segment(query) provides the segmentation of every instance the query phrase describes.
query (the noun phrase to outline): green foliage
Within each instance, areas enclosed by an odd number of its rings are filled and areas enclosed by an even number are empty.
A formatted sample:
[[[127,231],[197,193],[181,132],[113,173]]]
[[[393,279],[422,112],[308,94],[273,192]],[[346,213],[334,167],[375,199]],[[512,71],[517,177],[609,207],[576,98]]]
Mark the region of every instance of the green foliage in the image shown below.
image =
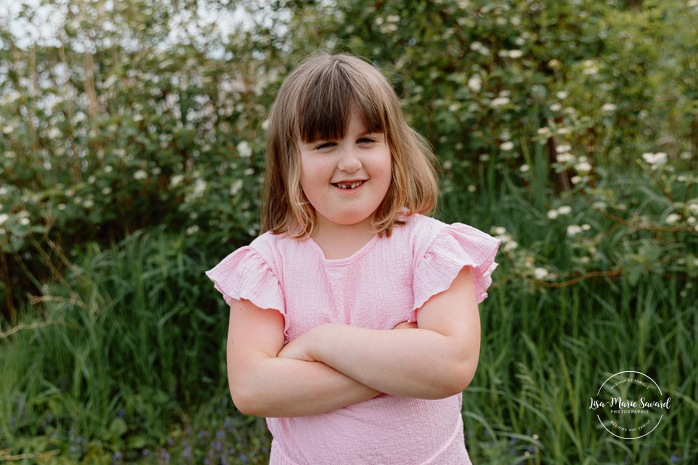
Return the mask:
[[[2,376],[0,387],[0,412],[11,421],[0,426],[0,449],[11,445],[20,453],[33,451],[37,444],[27,444],[14,438],[43,436],[60,439],[46,443],[65,451],[71,458],[85,460],[91,448],[98,447],[101,452],[132,451],[165,443],[170,425],[182,415],[182,406],[199,404],[209,399],[213,392],[222,392],[225,388],[223,341],[225,337],[227,313],[218,306],[203,273],[205,264],[213,259],[199,251],[182,237],[136,233],[112,250],[100,250],[95,244],[82,251],[78,261],[70,265],[60,283],[45,286],[34,302],[42,304],[43,312],[25,320],[18,333],[5,335],[0,356]]]
[[[69,0],[13,9],[14,20],[44,25],[47,8],[62,19],[53,38],[22,40],[0,21],[0,329],[0,419],[0,461],[10,454],[27,463],[202,463],[264,463],[269,443],[259,420],[219,414],[228,408],[222,355],[226,310],[201,273],[229,251],[257,234],[265,116],[282,78],[303,57],[321,48],[350,51],[374,62],[386,73],[401,97],[412,125],[432,142],[441,164],[442,219],[470,223],[503,239],[493,289],[483,308],[483,350],[476,380],[464,397],[468,447],[475,463],[694,463],[696,455],[696,313],[698,265],[698,28],[698,3],[694,0],[595,1],[485,0],[301,2],[130,0],[115,2]],[[621,443],[603,435],[584,405],[604,374],[630,367],[653,374],[677,402],[662,430],[643,443]],[[224,34],[213,19],[245,10],[244,21]]]

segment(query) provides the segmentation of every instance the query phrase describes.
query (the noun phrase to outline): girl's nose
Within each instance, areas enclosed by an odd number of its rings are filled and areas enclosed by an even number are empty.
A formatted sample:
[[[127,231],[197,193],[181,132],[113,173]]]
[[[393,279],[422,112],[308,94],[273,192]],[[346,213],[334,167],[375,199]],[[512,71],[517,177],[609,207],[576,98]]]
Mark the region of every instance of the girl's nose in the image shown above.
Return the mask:
[[[345,172],[349,173],[353,173],[359,170],[362,166],[360,159],[356,155],[352,150],[348,150],[343,153],[341,158],[338,164],[338,169]]]

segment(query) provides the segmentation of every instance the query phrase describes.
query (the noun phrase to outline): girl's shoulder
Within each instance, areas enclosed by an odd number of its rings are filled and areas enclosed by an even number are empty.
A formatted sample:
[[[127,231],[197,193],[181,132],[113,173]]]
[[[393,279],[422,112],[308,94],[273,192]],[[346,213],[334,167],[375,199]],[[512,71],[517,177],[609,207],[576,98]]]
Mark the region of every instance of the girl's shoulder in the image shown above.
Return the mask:
[[[249,247],[264,254],[273,251],[277,252],[280,250],[292,248],[297,248],[298,245],[303,244],[308,241],[301,239],[297,239],[286,233],[275,233],[268,231],[255,238],[250,244]]]
[[[486,290],[492,283],[491,275],[497,266],[495,258],[500,242],[499,240],[471,226],[460,223],[448,224],[433,218],[415,215],[406,225],[405,232],[411,231],[413,256],[415,263],[414,285],[415,289],[415,305],[417,309],[432,296],[449,288],[451,284],[463,267],[471,267],[473,271],[473,281],[478,302],[482,302],[487,296]]]
[[[416,213],[411,215],[403,217],[404,224],[397,226],[393,229],[393,235],[396,239],[405,240],[415,245],[419,245],[426,246],[432,242],[449,225],[435,218]]]

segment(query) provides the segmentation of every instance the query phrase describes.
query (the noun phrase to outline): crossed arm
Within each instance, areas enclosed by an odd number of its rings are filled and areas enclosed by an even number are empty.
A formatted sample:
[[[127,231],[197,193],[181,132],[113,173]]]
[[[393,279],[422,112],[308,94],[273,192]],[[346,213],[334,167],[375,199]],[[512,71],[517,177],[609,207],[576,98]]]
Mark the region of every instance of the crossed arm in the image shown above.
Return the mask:
[[[231,307],[227,349],[229,386],[233,400],[239,410],[248,414],[269,417],[289,417],[323,413],[370,399],[382,393],[429,399],[443,398],[460,392],[467,387],[475,373],[480,348],[480,322],[470,269],[464,268],[447,291],[433,296],[418,312],[417,328],[390,330],[375,330],[335,324],[321,325],[307,332],[283,347],[283,318],[278,312],[261,310],[248,301],[234,301]]]

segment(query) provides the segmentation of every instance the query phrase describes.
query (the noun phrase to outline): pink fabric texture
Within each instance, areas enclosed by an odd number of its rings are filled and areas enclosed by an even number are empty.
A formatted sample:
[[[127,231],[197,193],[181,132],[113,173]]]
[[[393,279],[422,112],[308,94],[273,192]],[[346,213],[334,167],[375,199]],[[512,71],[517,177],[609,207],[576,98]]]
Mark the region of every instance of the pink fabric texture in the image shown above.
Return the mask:
[[[491,283],[491,274],[497,266],[494,260],[499,244],[498,240],[472,227],[458,223],[449,225],[423,215],[411,215],[405,225],[396,226],[390,238],[376,236],[350,257],[336,260],[327,260],[318,245],[311,239],[299,241],[283,235],[263,234],[250,244],[235,251],[206,273],[226,300],[245,298],[260,308],[279,311],[285,318],[285,338],[287,343],[315,326],[327,323],[339,323],[374,329],[391,329],[404,321],[416,321],[418,310],[433,296],[448,289],[463,267],[472,267],[478,302],[482,302]],[[295,418],[270,418],[266,421],[274,438],[270,465],[360,464],[422,464],[461,465],[470,463],[464,443],[460,395],[438,400],[425,400],[382,395],[371,400],[324,414]]]

